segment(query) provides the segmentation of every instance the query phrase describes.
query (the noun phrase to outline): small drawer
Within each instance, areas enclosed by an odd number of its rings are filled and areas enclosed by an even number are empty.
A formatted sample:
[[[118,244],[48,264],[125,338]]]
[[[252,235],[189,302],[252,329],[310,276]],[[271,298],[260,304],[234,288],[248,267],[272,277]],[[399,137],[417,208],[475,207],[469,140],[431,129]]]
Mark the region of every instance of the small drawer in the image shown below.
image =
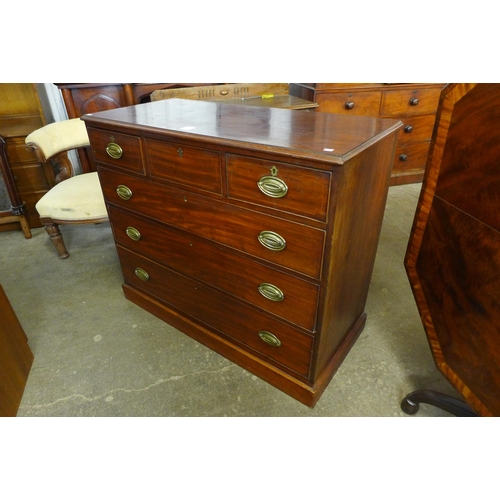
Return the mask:
[[[237,155],[227,154],[227,161],[229,197],[251,203],[270,207],[290,212],[326,222],[329,197],[330,172],[318,171],[297,166]]]
[[[217,193],[222,193],[221,180],[221,166],[220,153],[215,151],[150,139],[146,139],[146,148],[150,171],[152,177],[170,181]]]
[[[381,110],[381,116],[386,116],[390,117],[395,116],[421,114],[429,114],[436,113],[441,91],[441,88],[423,88],[419,89],[411,88],[412,89],[392,90],[388,90],[384,92],[383,100]]]
[[[368,92],[349,92],[327,93],[318,93],[316,100],[319,105],[318,111],[339,114],[343,114],[347,113],[355,115],[372,116],[379,116],[380,105],[382,94],[380,91],[372,91]]]
[[[405,143],[426,141],[431,140],[436,117],[435,115],[423,115],[421,116],[417,115],[415,116],[398,117],[404,124],[398,134],[398,143]]]
[[[6,151],[10,164],[23,163],[39,163],[35,153],[27,150],[24,139],[18,138],[14,139],[8,139],[6,146]]]
[[[417,170],[421,170],[425,169],[430,146],[430,142],[421,142],[423,143],[403,144],[397,146],[393,166],[393,173],[407,172]]]
[[[17,188],[20,189],[35,189],[40,188],[49,190],[50,186],[45,175],[42,165],[38,164],[35,165],[11,166],[11,171],[15,179]]]
[[[130,135],[89,128],[87,130],[95,159],[97,163],[103,163],[111,166],[141,174],[145,174],[141,142],[139,137]]]
[[[321,273],[325,240],[325,231],[244,208],[237,207],[229,203],[211,199],[203,196],[114,171],[99,167],[98,171],[106,203],[114,204],[208,239],[284,267],[318,279]]]
[[[319,291],[319,286],[289,275],[231,252],[225,247],[214,244],[190,234],[110,206],[108,210],[115,240],[119,244],[141,254],[181,273],[200,280],[282,318],[312,331],[314,331]]]
[[[305,334],[254,308],[232,297],[217,291],[201,283],[166,268],[140,255],[116,246],[124,275],[125,283],[154,297],[185,315],[205,324],[213,331],[239,344],[265,360],[307,378],[309,374],[313,344],[313,336]]]

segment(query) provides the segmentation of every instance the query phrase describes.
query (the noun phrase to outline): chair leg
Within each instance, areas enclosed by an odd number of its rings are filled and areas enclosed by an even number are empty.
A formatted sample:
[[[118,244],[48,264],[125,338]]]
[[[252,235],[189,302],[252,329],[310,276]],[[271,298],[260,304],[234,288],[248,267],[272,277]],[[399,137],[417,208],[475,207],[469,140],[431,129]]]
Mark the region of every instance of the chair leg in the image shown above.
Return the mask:
[[[55,247],[58,253],[60,259],[64,259],[70,256],[68,252],[67,252],[61,232],[60,232],[58,224],[54,223],[45,223],[44,227],[51,240]]]
[[[28,239],[32,238],[32,236],[28,220],[27,219],[24,215],[20,215],[19,217],[19,221],[21,226],[21,228],[26,239]]]

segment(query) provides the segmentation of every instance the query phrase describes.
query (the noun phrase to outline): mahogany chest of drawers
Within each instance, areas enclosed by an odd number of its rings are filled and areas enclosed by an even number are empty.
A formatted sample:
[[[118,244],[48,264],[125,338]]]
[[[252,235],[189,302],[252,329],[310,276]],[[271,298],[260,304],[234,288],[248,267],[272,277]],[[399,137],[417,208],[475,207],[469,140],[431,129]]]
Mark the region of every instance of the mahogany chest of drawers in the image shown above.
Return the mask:
[[[445,84],[428,83],[410,84],[339,83],[290,83],[290,94],[317,102],[319,106],[316,110],[322,112],[393,118],[401,119],[404,125],[399,132],[391,180],[391,186],[418,182],[422,182],[430,146],[440,94]]]
[[[177,99],[168,100],[83,115],[104,194],[124,276],[125,297],[305,404],[313,407],[362,329],[366,318],[364,309],[381,226],[400,121]]]

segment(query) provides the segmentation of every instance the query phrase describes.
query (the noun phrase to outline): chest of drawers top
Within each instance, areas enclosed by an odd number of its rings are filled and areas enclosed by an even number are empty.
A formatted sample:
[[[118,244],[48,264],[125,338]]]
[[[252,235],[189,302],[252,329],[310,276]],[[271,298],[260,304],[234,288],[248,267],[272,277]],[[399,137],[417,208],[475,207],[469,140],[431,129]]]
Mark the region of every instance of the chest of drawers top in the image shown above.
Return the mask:
[[[349,158],[365,149],[385,136],[390,134],[399,127],[399,121],[394,119],[380,119],[368,117],[360,117],[340,116],[324,113],[299,112],[288,110],[199,101],[194,101],[179,99],[168,100],[132,106],[85,115],[81,118],[91,126],[122,131],[133,130],[134,135],[140,134],[161,139],[167,136],[178,139],[195,139],[200,143],[206,143],[249,148],[258,151],[267,152],[271,147],[275,153],[282,153],[300,159],[320,160],[319,168],[329,169],[336,165],[341,165]]]

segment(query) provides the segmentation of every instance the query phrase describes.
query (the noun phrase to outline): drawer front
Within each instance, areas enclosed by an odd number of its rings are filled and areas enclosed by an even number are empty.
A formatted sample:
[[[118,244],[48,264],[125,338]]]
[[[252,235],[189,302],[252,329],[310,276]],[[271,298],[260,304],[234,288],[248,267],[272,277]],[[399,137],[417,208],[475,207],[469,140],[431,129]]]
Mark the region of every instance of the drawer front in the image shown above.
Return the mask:
[[[37,164],[38,165],[25,165],[10,168],[15,179],[17,188],[21,190],[24,189],[36,189],[38,188],[49,189],[50,186],[46,178],[45,173],[41,165]]]
[[[269,312],[309,330],[314,331],[319,290],[318,286],[291,276],[228,251],[226,247],[214,244],[190,234],[110,206],[109,213],[115,240],[118,244],[152,259],[174,270],[207,283]]]
[[[91,128],[87,128],[91,146],[95,159],[97,163],[103,163],[140,174],[145,174],[141,142],[139,137],[123,134],[95,129]]]
[[[40,163],[36,156],[34,152],[27,150],[24,139],[10,139],[6,141],[6,151],[10,164],[21,163]]]
[[[400,130],[398,136],[398,142],[403,143],[425,141],[429,141],[432,136],[435,120],[436,119],[435,115],[423,115],[421,116],[417,115],[415,116],[399,117],[405,125]]]
[[[117,246],[117,249],[126,283],[155,297],[201,323],[243,345],[274,364],[288,369],[304,377],[309,377],[313,338],[294,329],[248,306],[233,298],[195,281],[185,277],[139,255]],[[278,339],[280,345],[270,345],[263,340],[258,332],[270,332],[273,336],[265,334],[264,337],[272,340]]]
[[[430,146],[430,142],[422,142],[424,143],[407,144],[397,145],[396,150],[393,168],[393,172],[406,172],[416,170],[421,170],[425,168]]]
[[[287,211],[326,222],[329,196],[330,173],[317,171],[310,169],[249,157],[227,154],[228,185],[229,197],[247,202]]]
[[[316,278],[320,277],[325,239],[324,231],[213,200],[205,197],[166,186],[162,186],[143,179],[100,168],[98,169],[105,200],[111,203],[150,217],[216,242],[247,253],[251,255]],[[131,198],[125,201],[117,193],[118,185],[131,191]]]
[[[386,116],[390,117],[394,116],[420,114],[431,114],[436,112],[439,100],[441,88],[432,88],[414,89],[390,90],[385,91],[382,104],[381,112],[381,116]]]
[[[146,139],[146,148],[151,176],[221,194],[222,190],[221,181],[221,161],[219,152],[161,141]]]
[[[373,116],[379,116],[380,107],[382,92],[378,91],[368,92],[350,92],[328,93],[318,93],[316,100],[319,105],[318,111],[339,114],[344,114],[349,113],[354,115]]]

